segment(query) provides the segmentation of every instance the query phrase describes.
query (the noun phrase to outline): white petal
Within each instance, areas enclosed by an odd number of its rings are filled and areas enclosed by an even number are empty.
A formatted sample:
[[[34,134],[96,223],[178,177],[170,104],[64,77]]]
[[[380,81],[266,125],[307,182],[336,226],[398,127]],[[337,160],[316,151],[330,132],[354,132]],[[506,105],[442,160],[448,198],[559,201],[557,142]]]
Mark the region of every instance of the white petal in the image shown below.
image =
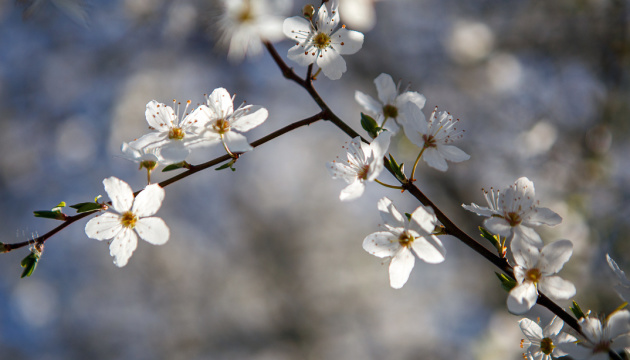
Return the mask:
[[[248,142],[245,136],[241,134],[236,133],[233,131],[229,131],[223,135],[223,139],[227,146],[231,152],[244,152],[253,150],[253,148]]]
[[[421,136],[416,133],[427,134],[428,132],[428,123],[425,116],[422,112],[420,107],[416,104],[412,102],[408,102],[400,107],[405,121],[402,124],[405,129],[405,133],[411,142],[423,148],[424,144],[424,141]]]
[[[412,248],[417,256],[422,260],[428,263],[433,264],[441,263],[445,260],[446,250],[439,239],[435,236],[431,235],[429,236],[416,238],[412,244]]]
[[[423,95],[416,92],[411,91],[407,91],[397,97],[396,102],[400,106],[408,102],[415,104],[418,109],[422,109],[425,105],[426,101],[426,97]],[[423,116],[423,119],[425,115],[420,112]]]
[[[626,334],[630,332],[630,312],[627,310],[619,310],[609,315],[606,325],[606,330],[608,338],[612,340],[622,335]]]
[[[375,159],[380,159],[386,154],[389,147],[391,138],[393,134],[388,131],[387,132],[383,132],[376,137],[372,142],[370,146],[371,151]]]
[[[523,318],[523,319],[519,321],[519,326],[524,335],[531,341],[534,342],[534,341],[539,343],[543,338],[543,331],[541,327],[535,322],[527,318]]]
[[[535,230],[522,224],[512,228],[512,239],[520,238],[529,242],[533,245],[542,248],[543,244],[542,240],[538,234]]]
[[[239,117],[234,120],[230,124],[232,128],[241,132],[245,132],[250,130],[258,126],[264,122],[268,117],[268,113],[267,109],[260,106],[249,105],[244,107],[240,109],[235,113],[235,117],[242,111],[246,113]]]
[[[510,247],[513,254],[516,264],[523,267],[527,269],[531,269],[537,266],[538,261],[540,257],[540,250],[525,240],[518,238],[514,238],[511,242]]]
[[[165,195],[165,191],[157,184],[152,184],[145,187],[145,189],[141,191],[135,199],[133,206],[132,211],[136,216],[141,217],[151,216],[155,214],[160,208]]]
[[[342,190],[339,197],[341,201],[348,201],[356,199],[362,195],[365,189],[365,185],[363,181],[357,179]]]
[[[177,120],[177,116],[174,113],[173,109],[169,106],[167,106],[152,99],[146,106],[145,114],[148,124],[158,132],[168,132],[172,126],[173,122]]]
[[[539,280],[538,287],[541,292],[553,299],[560,299],[564,300],[572,298],[576,293],[576,289],[573,283],[563,279],[558,276],[547,276]]]
[[[344,180],[349,184],[353,182],[357,177],[357,172],[353,169],[349,167],[345,164],[337,161],[329,162],[325,165],[333,179],[337,179],[340,178]]]
[[[599,343],[602,339],[603,331],[602,325],[600,320],[589,316],[589,317],[582,318],[579,322],[581,328],[583,333],[589,342],[595,344]]]
[[[160,149],[160,155],[163,159],[165,164],[171,164],[180,162],[184,161],[191,151],[182,141],[171,141]]]
[[[417,224],[420,228],[424,234],[431,234],[435,228],[437,220],[433,210],[434,209],[423,206],[419,206],[411,215],[411,224]]]
[[[543,247],[540,255],[538,267],[545,274],[554,274],[559,272],[572,255],[573,246],[571,241],[567,240],[558,240]]]
[[[138,139],[135,140],[129,143],[129,146],[137,149],[141,149],[145,148],[150,149],[154,149],[162,146],[169,142],[168,136],[168,132],[160,132],[154,131],[144,135]]]
[[[294,41],[298,42],[302,42],[311,31],[311,26],[309,21],[302,17],[298,16],[288,18],[283,21],[283,33],[289,38]]]
[[[123,213],[131,209],[134,197],[133,192],[130,186],[125,182],[115,177],[110,177],[103,180],[105,190],[110,198],[112,202],[112,206],[118,213]]]
[[[536,226],[543,224],[547,225],[552,226],[562,223],[562,218],[558,214],[547,208],[543,208],[537,207],[534,211],[530,213],[530,217],[527,219],[527,223]]]
[[[470,155],[469,155],[457,147],[450,145],[439,145],[437,149],[442,156],[447,160],[453,162],[461,162],[470,159]]]
[[[508,296],[507,301],[507,306],[509,311],[514,314],[524,314],[532,308],[536,302],[538,297],[535,284],[528,282],[518,285],[511,290]]]
[[[533,182],[526,177],[522,177],[518,179],[517,179],[514,185],[514,186],[521,195],[525,198],[527,198],[534,199],[535,195],[535,191]]]
[[[341,78],[342,74],[347,70],[345,61],[337,51],[331,48],[327,48],[329,49],[322,51],[317,59],[317,64],[323,71],[325,76],[332,80],[336,80]]]
[[[422,156],[425,162],[430,166],[440,171],[445,171],[448,169],[448,165],[444,157],[439,153],[437,149],[433,148],[426,148]]]
[[[564,325],[564,321],[557,316],[554,316],[549,325],[545,327],[544,331],[543,332],[545,337],[554,337],[558,335],[562,329]]]
[[[161,245],[167,242],[169,238],[170,234],[170,230],[166,224],[161,218],[155,217],[140,218],[136,223],[135,229],[139,236],[144,240],[154,245]]]
[[[289,49],[287,57],[291,60],[297,63],[302,66],[306,66],[314,63],[316,59],[315,55],[303,46],[301,45],[296,45]]]
[[[400,289],[407,281],[414,266],[415,260],[414,256],[408,248],[402,247],[392,259],[389,267],[390,283],[391,287],[395,289]]]
[[[86,235],[90,238],[98,240],[106,240],[114,238],[122,229],[121,220],[120,215],[109,212],[106,212],[92,219],[86,224],[85,229]]]
[[[395,84],[391,76],[382,72],[374,81],[377,89],[377,93],[380,101],[384,104],[394,105],[394,101],[397,95],[397,89]]]
[[[386,257],[394,256],[400,247],[400,245],[396,236],[389,232],[376,232],[369,235],[364,239],[363,244],[363,249],[369,253],[376,256],[381,258]]]
[[[137,235],[132,229],[128,228],[124,228],[113,240],[110,245],[110,255],[114,257],[114,264],[119,267],[122,267],[126,265],[133,252],[137,246]]]
[[[477,215],[489,217],[496,213],[496,211],[489,209],[491,208],[486,207],[482,207],[474,203],[469,204],[471,205],[462,204],[462,207],[467,210],[476,213]]]
[[[483,224],[486,229],[492,233],[498,235],[507,236],[511,235],[512,227],[504,218],[500,217],[492,217],[485,219]]]
[[[364,40],[364,35],[358,31],[348,30],[344,28],[340,28],[335,32],[331,36],[331,47],[336,50],[339,54],[344,55],[348,55],[353,54],[359,51],[362,47]]]
[[[391,200],[386,197],[383,197],[378,201],[377,205],[379,212],[380,210],[381,217],[384,223],[395,227],[405,227],[405,221],[403,217],[393,204]]]
[[[233,102],[231,97],[228,91],[224,88],[217,88],[208,96],[207,101],[207,106],[213,111],[221,118],[225,118],[233,113]]]
[[[383,105],[374,99],[370,96],[363,93],[359,91],[355,91],[355,99],[360,105],[366,109],[369,114],[375,116],[381,112]]]

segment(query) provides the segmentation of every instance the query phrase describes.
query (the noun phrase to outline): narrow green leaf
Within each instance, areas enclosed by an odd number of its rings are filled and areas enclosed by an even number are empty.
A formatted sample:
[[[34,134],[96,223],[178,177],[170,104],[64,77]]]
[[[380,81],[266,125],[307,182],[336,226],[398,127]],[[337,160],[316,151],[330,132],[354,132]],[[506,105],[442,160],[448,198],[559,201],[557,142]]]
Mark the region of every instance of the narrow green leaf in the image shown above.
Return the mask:
[[[573,305],[570,308],[573,313],[576,317],[578,319],[584,318],[585,316],[584,312],[582,310],[576,301],[573,301]]]
[[[162,171],[162,172],[166,172],[176,170],[184,167],[180,165],[182,164],[181,163],[176,163],[178,164],[171,164],[165,167]]]
[[[21,278],[28,277],[30,277],[35,270],[40,257],[39,253],[32,252],[22,260],[20,264],[24,269],[21,275]]]
[[[361,114],[361,124],[363,128],[372,138],[376,138],[378,135],[383,129],[379,127],[377,122],[371,117],[362,113]]]
[[[496,275],[501,282],[501,287],[508,292],[512,290],[516,285],[516,281],[507,276],[508,275],[497,273],[495,272]]]
[[[215,169],[216,171],[223,170],[229,168],[233,171],[233,172],[237,170],[233,167],[233,166],[236,160],[234,159],[233,159],[228,162]]]
[[[52,211],[47,210],[43,211],[35,211],[33,212],[35,217],[48,218],[52,219],[65,221],[67,217],[68,216],[64,214],[60,211]]]
[[[412,214],[408,213],[404,213],[408,220],[409,221],[411,221]]]

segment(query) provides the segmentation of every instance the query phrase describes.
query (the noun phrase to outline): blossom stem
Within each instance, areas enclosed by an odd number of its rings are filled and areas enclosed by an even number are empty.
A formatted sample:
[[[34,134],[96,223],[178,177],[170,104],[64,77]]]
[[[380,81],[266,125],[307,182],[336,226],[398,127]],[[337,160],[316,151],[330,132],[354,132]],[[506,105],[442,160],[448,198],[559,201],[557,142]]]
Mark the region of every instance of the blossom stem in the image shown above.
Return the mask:
[[[147,168],[147,184],[150,185],[151,183],[151,170]]]
[[[390,185],[382,182],[377,179],[374,179],[375,182],[385,187],[395,189],[403,190],[405,189],[401,186]]]
[[[223,134],[220,134],[221,141],[224,148],[228,154],[228,155],[234,159],[238,158],[237,157],[235,154],[230,151],[226,144],[224,140]]]
[[[410,181],[413,182],[416,180],[415,177],[415,172],[420,159],[423,154],[424,150],[425,152],[426,147],[423,147],[416,159],[412,168],[411,176],[410,177]]]

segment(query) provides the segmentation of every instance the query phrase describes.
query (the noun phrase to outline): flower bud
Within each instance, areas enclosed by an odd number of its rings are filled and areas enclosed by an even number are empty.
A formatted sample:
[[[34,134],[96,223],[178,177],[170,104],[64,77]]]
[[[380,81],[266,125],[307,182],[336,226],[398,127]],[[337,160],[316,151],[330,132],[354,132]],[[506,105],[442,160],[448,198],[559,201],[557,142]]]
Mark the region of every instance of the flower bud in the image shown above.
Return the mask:
[[[312,4],[308,4],[303,7],[303,16],[307,19],[312,19],[315,10],[313,5]]]

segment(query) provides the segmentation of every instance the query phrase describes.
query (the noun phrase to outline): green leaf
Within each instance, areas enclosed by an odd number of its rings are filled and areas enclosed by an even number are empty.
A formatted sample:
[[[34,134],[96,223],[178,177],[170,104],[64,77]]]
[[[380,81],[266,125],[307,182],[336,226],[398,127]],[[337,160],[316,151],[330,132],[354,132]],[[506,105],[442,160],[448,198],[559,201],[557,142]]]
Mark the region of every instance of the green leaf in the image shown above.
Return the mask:
[[[237,170],[233,167],[233,165],[236,161],[237,160],[233,159],[232,160],[226,163],[215,169],[217,171],[225,169],[230,168],[233,172]]]
[[[584,318],[585,316],[585,315],[580,307],[576,301],[573,301],[573,305],[570,308],[573,313],[576,317],[578,319]]]
[[[64,221],[66,220],[67,216],[59,210],[57,211],[50,211],[46,210],[44,211],[35,211],[33,212],[35,217],[47,218]]]
[[[92,202],[83,202],[85,203],[80,203],[72,205],[70,205],[70,207],[76,209],[77,213],[90,212],[88,211],[101,210],[103,207],[103,205],[98,203]]]
[[[32,252],[22,260],[20,264],[24,269],[21,275],[21,278],[28,277],[30,277],[35,270],[37,266],[37,264],[40,258],[40,253],[38,252]]]
[[[404,213],[408,220],[409,221],[411,221],[412,214],[408,213]]]
[[[400,181],[404,183],[406,183],[408,180],[404,174],[404,164],[398,164],[391,154],[389,156],[389,160],[385,159],[389,164],[389,166],[392,170],[396,178]]]
[[[372,138],[376,138],[380,132],[384,131],[383,130],[373,118],[363,113],[361,113],[361,124],[363,128]]]
[[[491,233],[483,227],[479,225],[479,229],[481,233],[481,236],[491,242],[494,247],[499,250],[500,250],[502,246],[500,241],[500,237]]]
[[[163,172],[171,171],[174,170],[182,168],[190,169],[190,163],[189,165],[186,161],[182,161],[182,162],[171,164],[165,167],[162,171]]]
[[[495,272],[496,275],[501,282],[501,287],[508,292],[512,290],[516,285],[517,284],[515,280],[511,278],[504,274],[497,273]]]

